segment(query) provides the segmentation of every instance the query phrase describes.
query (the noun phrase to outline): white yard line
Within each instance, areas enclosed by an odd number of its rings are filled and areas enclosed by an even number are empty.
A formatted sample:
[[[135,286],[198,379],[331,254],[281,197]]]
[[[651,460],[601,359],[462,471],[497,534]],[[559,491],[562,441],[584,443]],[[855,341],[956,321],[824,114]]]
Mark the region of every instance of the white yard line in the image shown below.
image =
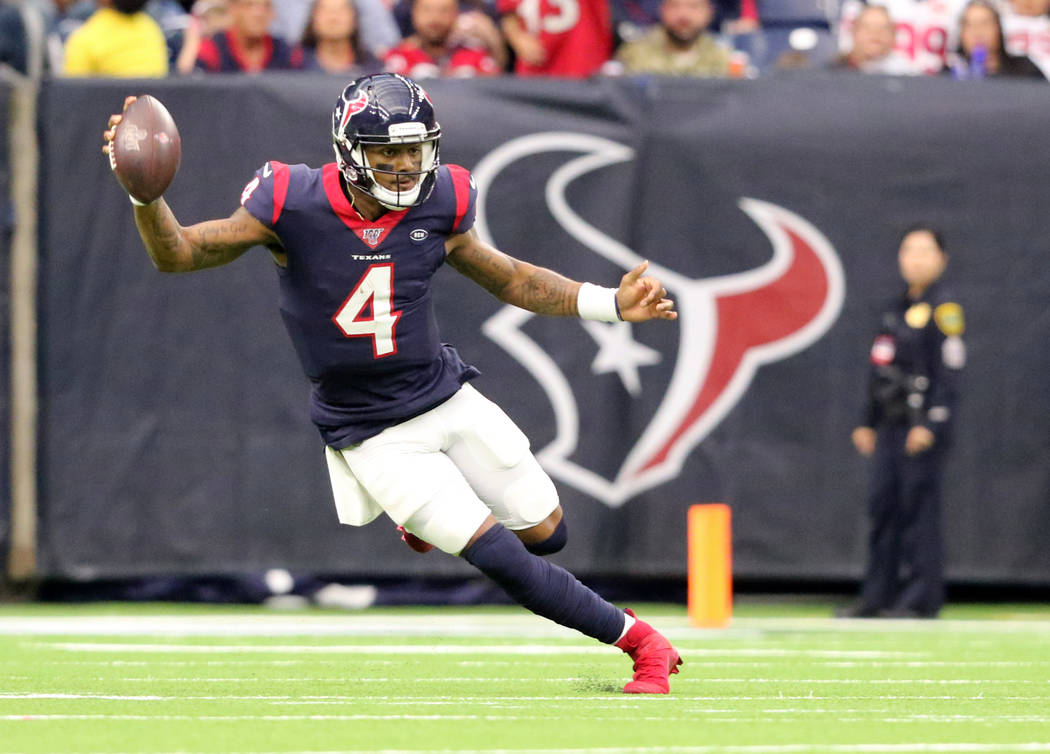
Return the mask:
[[[496,749],[394,749],[300,750],[295,754],[985,754],[1037,752],[1050,752],[1050,742],[999,743],[981,742],[963,742],[941,743],[914,742],[916,743],[804,744],[661,746],[567,748]],[[174,754],[164,750],[141,750],[134,754]],[[181,749],[177,754],[208,754],[205,752],[190,752]],[[287,752],[255,752],[251,754],[287,754]],[[106,751],[105,754],[121,754]]]
[[[987,684],[1019,684],[1023,686],[1045,686],[1050,690],[1050,680],[1034,680],[1007,678],[794,678],[790,677],[776,678],[748,678],[681,678],[682,682],[698,684],[817,684],[867,686],[906,686],[910,684],[918,684],[930,686],[963,686]]]
[[[424,698],[415,696],[349,695],[128,695],[100,692],[77,693],[61,692],[20,692],[0,693],[0,702],[11,700],[23,701],[28,700],[101,700],[131,702],[236,701],[268,701],[274,703],[297,705],[320,704],[420,705],[443,704],[505,704],[518,705],[541,702],[599,702],[603,705],[621,706],[656,705],[686,702],[712,702],[721,703],[742,701],[755,702],[891,701],[987,701],[987,697],[980,693],[971,695],[842,695],[794,694],[773,693],[766,695],[693,695],[675,691],[669,698],[661,695],[635,696],[612,693],[596,696],[534,695],[493,696],[428,695]],[[1047,701],[1049,696],[996,696],[995,701]]]
[[[25,714],[23,715],[0,715],[0,721],[39,721],[70,720],[87,721],[94,720],[117,721],[152,721],[229,722],[258,721],[369,721],[394,720],[444,721],[455,720],[509,720],[524,719],[516,716],[458,715],[434,714],[430,715],[412,714],[373,715],[365,714],[329,715],[180,715],[82,714]]]
[[[433,614],[397,617],[344,613],[329,616],[279,613],[179,616],[171,615],[0,617],[0,635],[127,636],[410,636],[507,636],[511,638],[579,638],[579,633],[524,612],[520,615]]]
[[[783,677],[775,678],[747,677],[734,678],[676,677],[673,684],[788,684],[891,685],[962,685],[1009,684],[1045,686],[1050,690],[1050,680],[1006,679],[927,679],[923,678],[897,679],[828,679]],[[160,683],[305,683],[376,683],[383,684],[402,681],[403,677],[356,676],[349,672],[344,675],[321,677],[287,676],[250,677],[246,676],[216,677],[197,676],[171,677],[158,676],[113,678],[108,676],[85,679],[97,682]],[[461,676],[429,676],[412,678],[413,684],[470,683],[539,683],[548,682],[561,683],[589,681],[594,677],[562,676],[523,677]],[[6,676],[7,680],[26,681],[35,680],[34,676]],[[6,696],[0,692],[0,698]]]
[[[299,714],[199,715],[173,714],[41,714],[29,713],[0,715],[0,722],[59,721],[134,721],[167,722],[174,721],[211,722],[237,722],[258,721],[265,722],[326,721],[345,722],[368,721],[498,721],[504,722],[572,719],[568,716],[551,716],[547,711],[537,711],[531,714],[485,714],[405,713]],[[979,716],[953,715],[933,716],[929,715],[874,717],[865,715],[853,718],[843,717],[839,721],[889,724],[928,723],[950,724],[957,723],[1045,723],[1049,719],[1044,716]],[[695,723],[719,723],[742,724],[767,723],[787,724],[799,722],[796,716],[768,716],[766,712],[753,715],[729,714],[722,710],[714,717],[699,715],[634,715],[631,722]],[[589,721],[616,723],[624,721],[621,712],[604,717],[587,716]]]
[[[896,660],[881,658],[873,658],[869,660],[809,660],[810,665],[828,668],[957,668],[1011,668],[1018,667],[1031,668],[1050,666],[1050,660],[1005,661],[1001,660]],[[34,660],[34,664],[66,666],[179,667],[183,668],[200,667],[235,667],[272,666],[298,667],[302,665],[302,661],[287,659],[251,658],[223,660],[197,659],[163,660],[127,660],[111,659],[89,660]],[[769,661],[746,661],[714,657],[709,654],[703,659],[708,667],[729,668],[769,668]],[[505,665],[516,665],[515,661],[488,660],[480,661],[461,660],[448,663],[462,667]],[[309,662],[311,666],[321,666],[346,667],[343,660],[327,660],[312,658]],[[369,659],[369,665],[400,665],[404,661]],[[687,657],[692,656],[695,650],[687,650]]]
[[[576,638],[575,632],[525,612],[490,615],[448,611],[438,614],[394,616],[347,612],[329,615],[285,613],[181,615],[75,616],[0,616],[0,635],[223,636],[286,636],[301,635],[324,636],[505,636],[509,638]],[[669,638],[706,640],[739,639],[769,631],[863,632],[884,634],[888,632],[1050,633],[1050,620],[1017,619],[1013,620],[907,620],[880,621],[821,618],[735,618],[729,628],[717,630],[692,628],[685,616],[660,616],[654,621]]]
[[[488,645],[470,644],[361,644],[317,645],[302,644],[290,645],[202,644],[161,644],[101,642],[32,642],[31,647],[77,652],[157,653],[304,654],[387,654],[401,655],[414,654],[443,655],[552,655],[609,654],[615,650],[601,644],[575,645],[523,644]],[[867,650],[822,650],[763,648],[688,649],[688,656],[818,657],[847,658],[887,658],[915,656],[919,653],[907,652]]]
[[[116,659],[94,660],[49,660],[40,662],[34,661],[35,665],[82,666],[155,667],[155,666],[188,668],[197,667],[222,667],[226,666],[243,667],[265,666],[284,667],[301,667],[304,661],[287,659],[268,659],[252,657],[240,659],[222,660],[198,659],[163,660],[122,660]],[[448,664],[468,666],[517,665],[514,661],[488,660],[490,661],[453,661]],[[329,666],[346,668],[345,660],[311,658],[308,663],[312,666]],[[404,660],[386,660],[368,659],[368,666],[391,665],[402,665]]]

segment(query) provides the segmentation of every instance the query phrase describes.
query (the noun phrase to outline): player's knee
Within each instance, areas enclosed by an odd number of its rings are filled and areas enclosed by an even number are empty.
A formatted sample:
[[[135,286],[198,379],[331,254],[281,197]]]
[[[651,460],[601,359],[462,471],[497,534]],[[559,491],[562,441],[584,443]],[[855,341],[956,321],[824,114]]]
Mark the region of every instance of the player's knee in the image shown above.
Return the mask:
[[[567,527],[564,519],[562,519],[548,538],[539,542],[529,543],[525,543],[526,549],[531,553],[537,555],[548,555],[556,553],[562,550],[567,542]]]

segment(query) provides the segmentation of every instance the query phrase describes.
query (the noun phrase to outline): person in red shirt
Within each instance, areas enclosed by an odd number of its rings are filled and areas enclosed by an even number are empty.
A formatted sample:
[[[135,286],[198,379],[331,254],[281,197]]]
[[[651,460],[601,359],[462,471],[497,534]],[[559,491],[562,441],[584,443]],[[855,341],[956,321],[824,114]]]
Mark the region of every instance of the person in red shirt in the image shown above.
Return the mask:
[[[401,44],[388,52],[384,59],[386,70],[415,78],[431,78],[441,76],[468,77],[479,75],[495,75],[502,72],[500,66],[484,47],[475,43],[456,32],[459,9],[457,0],[414,0],[412,7],[412,22],[416,33],[403,40]]]
[[[613,39],[610,10],[608,0],[498,0],[498,9],[502,16],[501,26],[516,55],[515,71],[519,76],[542,75],[582,78],[595,74],[611,56]]]

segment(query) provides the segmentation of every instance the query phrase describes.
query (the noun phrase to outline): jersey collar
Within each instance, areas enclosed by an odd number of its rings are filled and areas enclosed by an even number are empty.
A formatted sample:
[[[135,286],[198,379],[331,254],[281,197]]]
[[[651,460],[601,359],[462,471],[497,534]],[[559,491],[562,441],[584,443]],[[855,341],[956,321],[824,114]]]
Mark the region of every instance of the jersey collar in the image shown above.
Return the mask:
[[[368,220],[361,217],[347,198],[342,188],[337,163],[325,164],[322,170],[322,177],[325,193],[332,208],[339,219],[358,236],[361,241],[371,248],[377,248],[405,216],[411,208],[394,211],[390,210],[375,220]]]

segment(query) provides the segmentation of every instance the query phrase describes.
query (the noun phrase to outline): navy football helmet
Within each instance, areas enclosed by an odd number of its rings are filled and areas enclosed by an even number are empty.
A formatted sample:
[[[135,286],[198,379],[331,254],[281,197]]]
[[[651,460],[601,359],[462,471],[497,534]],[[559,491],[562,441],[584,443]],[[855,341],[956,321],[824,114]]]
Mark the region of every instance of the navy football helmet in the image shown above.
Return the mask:
[[[399,210],[424,201],[432,190],[439,165],[439,141],[441,133],[432,104],[423,88],[413,81],[399,74],[381,73],[356,80],[345,88],[333,112],[333,136],[337,165],[347,183],[367,193],[389,209]],[[387,189],[375,180],[375,173],[394,173],[375,169],[368,160],[363,149],[373,144],[421,144],[422,162],[418,172],[408,173],[419,178],[411,188],[403,191]]]

